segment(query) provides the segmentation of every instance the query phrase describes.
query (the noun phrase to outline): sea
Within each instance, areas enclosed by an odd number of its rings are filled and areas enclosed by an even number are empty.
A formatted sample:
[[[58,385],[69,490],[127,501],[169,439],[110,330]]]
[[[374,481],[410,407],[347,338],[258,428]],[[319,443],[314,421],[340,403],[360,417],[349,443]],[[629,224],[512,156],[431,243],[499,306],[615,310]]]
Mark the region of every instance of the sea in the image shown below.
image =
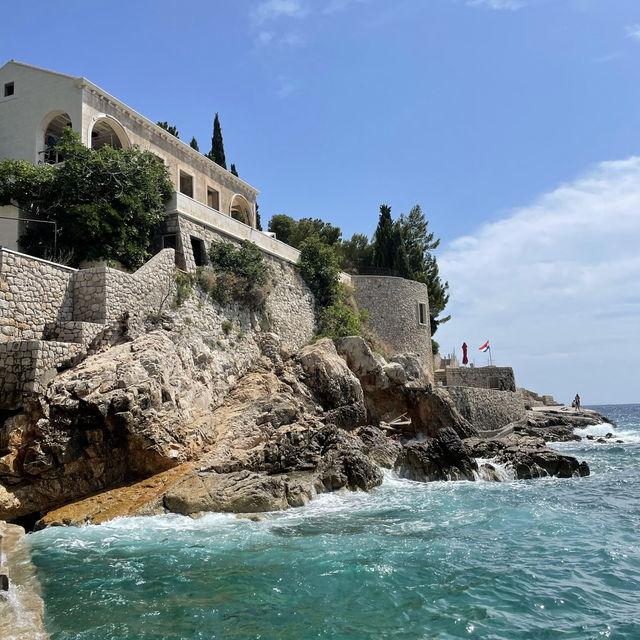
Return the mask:
[[[266,639],[270,640],[343,639],[418,639],[565,640],[640,640],[640,404],[592,407],[616,422],[617,428],[604,424],[577,431],[581,436],[615,434],[605,445],[594,440],[554,444],[556,448],[588,462],[592,475],[583,478],[516,481],[508,468],[499,468],[503,482],[412,482],[386,474],[382,486],[370,492],[324,494],[302,508],[265,514],[257,520],[216,513],[197,519],[172,515],[118,519],[103,525],[78,528],[51,528],[27,536],[44,595],[47,628],[53,640]]]

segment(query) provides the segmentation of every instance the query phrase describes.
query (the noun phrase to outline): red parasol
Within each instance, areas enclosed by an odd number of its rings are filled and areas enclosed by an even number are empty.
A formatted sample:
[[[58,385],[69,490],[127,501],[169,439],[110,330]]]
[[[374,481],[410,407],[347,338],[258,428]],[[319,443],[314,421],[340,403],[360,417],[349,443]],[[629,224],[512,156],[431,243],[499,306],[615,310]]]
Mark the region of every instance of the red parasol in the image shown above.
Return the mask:
[[[463,356],[462,364],[464,365],[468,365],[467,348],[468,348],[466,342],[465,342],[462,344]]]

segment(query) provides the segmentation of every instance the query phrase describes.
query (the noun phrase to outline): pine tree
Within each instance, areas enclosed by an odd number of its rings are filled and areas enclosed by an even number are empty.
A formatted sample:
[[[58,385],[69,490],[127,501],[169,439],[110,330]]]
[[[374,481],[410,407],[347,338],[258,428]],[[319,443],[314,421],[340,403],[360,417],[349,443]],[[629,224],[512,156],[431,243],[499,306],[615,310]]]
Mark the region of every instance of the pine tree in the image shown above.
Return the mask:
[[[378,225],[374,234],[373,245],[373,266],[380,269],[392,269],[394,262],[393,231],[393,224],[391,216],[391,207],[384,204],[380,206],[380,213]]]
[[[190,143],[191,148],[192,148],[197,151],[199,151],[199,146],[197,141],[195,137],[192,137],[192,139]]]
[[[234,176],[239,177],[238,174],[236,167],[234,163],[232,163],[230,167],[230,171]]]
[[[177,129],[174,125],[168,125],[167,121],[162,122],[158,121],[156,124],[160,127],[167,131],[169,133],[177,138],[179,138],[179,133]]]
[[[214,120],[211,151],[207,154],[210,159],[225,169],[226,171],[227,168],[222,133],[218,113],[216,113]]]

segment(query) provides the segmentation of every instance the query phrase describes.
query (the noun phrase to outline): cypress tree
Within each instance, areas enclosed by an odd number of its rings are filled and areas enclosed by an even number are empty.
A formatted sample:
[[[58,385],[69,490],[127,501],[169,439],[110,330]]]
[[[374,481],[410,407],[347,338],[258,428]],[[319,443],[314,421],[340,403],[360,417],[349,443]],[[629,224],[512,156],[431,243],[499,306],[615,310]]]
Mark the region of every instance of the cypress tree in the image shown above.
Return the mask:
[[[208,155],[208,157],[226,170],[227,168],[222,133],[218,113],[215,114],[212,139],[212,148]]]
[[[234,163],[232,163],[230,167],[230,171],[234,176],[239,177],[238,174],[236,167]]]
[[[196,149],[194,150],[199,151],[199,146],[197,141],[195,137],[192,137],[192,139],[190,143],[191,148]]]
[[[384,204],[380,206],[380,213],[378,225],[374,234],[373,247],[373,266],[382,269],[392,269],[394,265],[393,226],[391,215],[391,207]]]
[[[259,210],[259,205],[257,201],[256,204],[256,229],[260,231],[264,231],[261,224],[261,220]]]

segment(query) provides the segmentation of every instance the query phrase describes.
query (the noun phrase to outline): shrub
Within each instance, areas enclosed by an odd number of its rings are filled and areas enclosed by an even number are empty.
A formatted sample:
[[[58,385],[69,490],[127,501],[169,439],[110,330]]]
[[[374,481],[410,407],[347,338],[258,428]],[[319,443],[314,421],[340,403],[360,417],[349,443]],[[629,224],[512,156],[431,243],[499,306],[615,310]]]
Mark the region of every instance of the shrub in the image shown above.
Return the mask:
[[[176,286],[176,292],[172,304],[173,308],[177,308],[181,306],[191,294],[193,290],[194,276],[191,274],[178,271],[175,276]]]
[[[341,289],[339,280],[340,268],[339,260],[332,248],[324,244],[316,237],[311,237],[302,244],[299,265],[301,275],[311,290],[320,307],[327,307],[337,302],[341,295]]]
[[[270,286],[268,274],[261,252],[255,244],[244,240],[239,248],[229,243],[217,242],[212,243],[209,253],[211,265],[199,271],[198,276],[198,281],[201,287],[209,294],[212,299],[222,305],[226,304],[232,299],[245,304],[253,308],[260,309],[264,306],[269,293]]]
[[[233,323],[230,321],[226,320],[222,322],[221,328],[225,335],[229,335],[233,327]]]

